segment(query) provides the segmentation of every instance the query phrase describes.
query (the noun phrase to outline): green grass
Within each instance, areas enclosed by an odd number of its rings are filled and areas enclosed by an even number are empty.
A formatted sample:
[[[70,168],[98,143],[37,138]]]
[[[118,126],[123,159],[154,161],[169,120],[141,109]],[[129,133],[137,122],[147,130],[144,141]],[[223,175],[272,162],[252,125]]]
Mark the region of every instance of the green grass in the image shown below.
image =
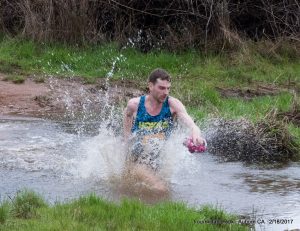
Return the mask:
[[[273,60],[266,58],[252,51],[246,53],[242,51],[231,55],[226,54],[218,55],[213,54],[205,56],[196,50],[174,53],[163,51],[155,51],[145,54],[138,51],[132,48],[121,48],[115,43],[100,45],[76,47],[72,47],[60,44],[38,44],[31,41],[8,38],[3,38],[0,42],[0,71],[7,72],[4,70],[16,66],[26,72],[35,73],[50,74],[60,76],[79,76],[90,79],[93,78],[104,77],[111,71],[114,65],[114,79],[122,78],[140,80],[144,80],[153,69],[159,67],[165,68],[173,75],[175,80],[200,80],[206,84],[210,85],[229,86],[246,85],[254,81],[259,81],[278,84],[282,84],[289,80],[294,81],[299,80],[300,76],[300,60],[284,60],[274,63]]]
[[[238,219],[236,216],[230,215],[219,209],[213,208],[209,206],[205,206],[200,209],[190,208],[183,203],[165,202],[154,205],[147,205],[135,200],[124,199],[119,203],[115,203],[104,200],[94,195],[85,196],[71,202],[65,203],[58,203],[51,206],[47,205],[40,196],[31,191],[25,190],[10,203],[4,202],[0,205],[0,230],[61,230],[248,230],[248,227],[237,224]],[[33,216],[29,216],[26,211],[26,215],[18,216],[13,212],[15,208],[15,203],[22,207],[33,207],[35,212]],[[221,224],[201,224],[201,221],[219,222]],[[224,223],[232,220],[233,224],[226,224]]]
[[[191,52],[184,55],[177,55],[165,52],[154,52],[146,55],[130,48],[126,49],[121,49],[115,44],[111,44],[86,47],[70,47],[62,45],[50,44],[37,44],[29,41],[14,39],[4,39],[0,44],[0,66],[7,66],[16,65],[20,66],[22,70],[37,73],[61,76],[81,76],[87,78],[93,78],[104,77],[113,69],[113,63],[115,63],[114,74],[115,79],[124,77],[133,79],[142,78],[148,75],[151,70],[158,66],[168,69],[176,73],[180,72],[185,68],[184,64],[189,60],[191,66],[194,55]],[[4,70],[3,72],[8,72]]]
[[[22,218],[26,219],[31,218],[35,218],[37,215],[37,209],[46,206],[46,204],[41,196],[38,195],[32,191],[28,190],[24,190],[19,192],[18,192],[12,203],[12,214],[17,218]]]
[[[17,75],[15,74],[11,74],[13,75],[8,75],[4,78],[2,79],[5,81],[12,81],[14,83],[19,84],[24,83],[25,79],[24,76]]]
[[[7,220],[9,216],[10,208],[10,206],[8,202],[6,200],[4,203],[3,201],[0,205],[0,225],[5,223]]]
[[[237,98],[233,98],[223,99],[212,96],[217,99],[199,105],[198,107],[188,107],[189,111],[194,115],[194,117],[201,120],[210,117],[220,117],[230,119],[238,119],[242,117],[247,118],[254,122],[263,118],[273,109],[277,109],[284,112],[289,110],[289,107],[292,101],[292,95],[288,93],[282,93],[276,96],[268,96],[258,97],[251,100],[245,100]],[[213,103],[215,101],[218,103]]]
[[[181,100],[196,119],[203,119],[213,116],[232,118],[244,117],[254,121],[261,119],[272,109],[277,109],[281,111],[287,111],[291,103],[292,94],[285,90],[280,95],[257,97],[247,101],[240,98],[222,98],[215,87],[228,88],[237,88],[250,87],[254,88],[258,85],[270,85],[285,88],[293,87],[300,90],[300,58],[294,58],[295,54],[289,54],[288,46],[284,45],[280,54],[274,54],[262,46],[263,43],[251,43],[245,48],[228,53],[203,55],[200,51],[191,50],[173,53],[165,51],[152,51],[146,54],[131,48],[122,48],[116,43],[101,45],[94,45],[77,47],[58,44],[39,44],[24,39],[10,38],[3,36],[0,41],[0,72],[13,76],[19,76],[31,74],[35,74],[42,83],[50,74],[57,77],[78,76],[83,77],[85,83],[95,83],[97,79],[107,76],[112,72],[112,80],[124,79],[135,81],[140,87],[146,87],[146,80],[149,73],[157,67],[165,68],[173,77],[171,94]],[[293,128],[298,131],[300,128]]]
[[[299,127],[294,126],[296,125],[290,124],[288,128],[290,133],[295,139],[296,145],[297,143],[299,147],[300,145],[300,131]],[[300,158],[300,154],[299,152],[299,156]]]
[[[269,112],[273,109],[276,108],[281,111],[288,111],[293,99],[292,95],[288,93],[282,93],[275,96],[268,96],[258,97],[248,101],[243,100],[234,98],[223,100],[219,108],[220,116],[227,118],[238,118],[243,116],[249,118],[254,122],[257,120],[262,118]]]

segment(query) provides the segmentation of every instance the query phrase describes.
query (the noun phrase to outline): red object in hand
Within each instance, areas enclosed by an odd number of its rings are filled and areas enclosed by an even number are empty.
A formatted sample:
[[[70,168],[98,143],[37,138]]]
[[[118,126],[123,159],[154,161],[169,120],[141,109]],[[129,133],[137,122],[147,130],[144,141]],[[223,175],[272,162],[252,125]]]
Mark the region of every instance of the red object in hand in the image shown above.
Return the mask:
[[[194,144],[192,139],[190,138],[188,138],[184,143],[184,144],[188,149],[190,153],[194,153],[194,152],[198,153],[207,151],[206,150],[206,141],[205,144],[196,145]]]

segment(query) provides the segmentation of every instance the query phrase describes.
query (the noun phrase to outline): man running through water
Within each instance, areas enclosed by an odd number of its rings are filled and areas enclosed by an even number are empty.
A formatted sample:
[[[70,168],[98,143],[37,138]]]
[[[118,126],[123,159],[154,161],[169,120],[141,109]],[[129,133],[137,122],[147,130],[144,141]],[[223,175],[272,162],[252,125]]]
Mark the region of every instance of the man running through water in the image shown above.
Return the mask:
[[[130,140],[134,140],[133,144],[129,144],[129,154],[131,175],[149,185],[152,189],[163,193],[167,191],[166,185],[156,172],[159,168],[159,144],[163,143],[170,135],[174,126],[174,120],[176,118],[190,129],[191,137],[195,145],[204,144],[204,139],[199,128],[188,114],[183,104],[176,98],[169,96],[169,93],[171,85],[171,77],[164,69],[156,69],[148,76],[148,83],[149,93],[140,97],[133,98],[129,100],[124,113],[124,137],[126,142],[131,143]],[[146,147],[150,146],[150,150]]]

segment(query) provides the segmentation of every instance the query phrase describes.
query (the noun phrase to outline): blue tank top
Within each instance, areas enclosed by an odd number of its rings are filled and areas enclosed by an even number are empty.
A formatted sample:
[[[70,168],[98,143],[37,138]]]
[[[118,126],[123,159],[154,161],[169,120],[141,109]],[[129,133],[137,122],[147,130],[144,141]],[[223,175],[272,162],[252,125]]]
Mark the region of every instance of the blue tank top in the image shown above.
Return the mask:
[[[168,97],[167,97],[162,106],[162,108],[159,114],[154,116],[150,115],[147,111],[145,105],[145,100],[146,96],[144,95],[142,96],[141,96],[138,108],[136,117],[132,129],[131,128],[132,133],[137,133],[135,134],[145,136],[149,135],[153,135],[157,137],[157,138],[164,139],[168,138],[174,126],[174,124],[171,112],[168,101]]]

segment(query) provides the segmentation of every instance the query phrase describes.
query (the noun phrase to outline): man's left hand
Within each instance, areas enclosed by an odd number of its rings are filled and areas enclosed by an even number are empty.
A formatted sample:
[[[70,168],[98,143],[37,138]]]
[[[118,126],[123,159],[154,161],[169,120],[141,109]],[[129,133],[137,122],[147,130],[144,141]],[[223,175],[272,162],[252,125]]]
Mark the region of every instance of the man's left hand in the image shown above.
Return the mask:
[[[194,144],[197,145],[205,145],[206,143],[205,139],[203,138],[199,129],[197,128],[198,129],[193,129],[191,138],[192,138]]]

